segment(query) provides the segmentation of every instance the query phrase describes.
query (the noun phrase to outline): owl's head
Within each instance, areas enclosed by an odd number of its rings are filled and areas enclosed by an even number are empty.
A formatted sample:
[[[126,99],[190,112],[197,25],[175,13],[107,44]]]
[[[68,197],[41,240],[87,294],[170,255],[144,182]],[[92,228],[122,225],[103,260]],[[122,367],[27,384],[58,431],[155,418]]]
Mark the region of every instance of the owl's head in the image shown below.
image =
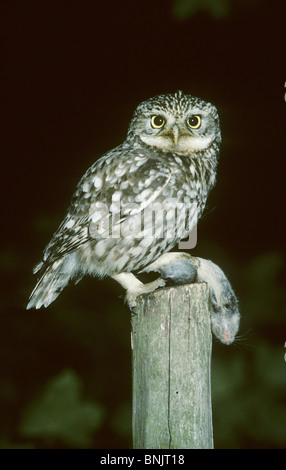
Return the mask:
[[[203,100],[183,93],[181,90],[173,94],[159,95],[149,99],[139,105],[135,111],[128,130],[128,139],[138,135],[144,143],[162,150],[187,155],[194,154],[199,151],[203,151],[214,145],[218,147],[221,141],[221,137],[219,119],[217,111],[214,105]]]

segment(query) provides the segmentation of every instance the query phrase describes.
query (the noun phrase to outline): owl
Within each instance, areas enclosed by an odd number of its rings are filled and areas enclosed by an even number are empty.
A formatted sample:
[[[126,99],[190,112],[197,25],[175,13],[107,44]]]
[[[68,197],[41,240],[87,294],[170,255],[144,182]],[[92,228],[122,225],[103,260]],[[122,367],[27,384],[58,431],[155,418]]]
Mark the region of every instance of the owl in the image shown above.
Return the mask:
[[[143,102],[136,108],[129,126],[126,139],[122,144],[106,153],[89,168],[77,185],[65,218],[43,252],[42,260],[33,271],[39,273],[37,282],[26,308],[48,307],[70,281],[77,282],[86,274],[101,278],[109,275],[126,290],[126,299],[130,306],[135,306],[137,295],[150,292],[166,284],[162,277],[144,285],[135,275],[147,269],[149,265],[176,246],[195,226],[203,212],[209,192],[215,183],[221,135],[218,114],[215,105],[178,90],[175,94],[158,95]]]

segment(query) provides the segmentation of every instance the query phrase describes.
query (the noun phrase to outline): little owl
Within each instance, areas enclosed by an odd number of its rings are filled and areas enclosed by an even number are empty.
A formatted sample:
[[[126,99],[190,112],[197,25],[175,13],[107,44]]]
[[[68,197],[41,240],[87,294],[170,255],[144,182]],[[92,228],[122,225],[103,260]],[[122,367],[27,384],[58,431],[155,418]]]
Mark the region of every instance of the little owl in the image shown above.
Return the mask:
[[[155,96],[139,104],[130,123],[126,139],[123,143],[100,158],[89,168],[77,186],[66,216],[44,251],[41,263],[34,268],[40,277],[31,295],[27,308],[46,307],[54,301],[69,281],[77,282],[86,274],[99,277],[109,276],[119,282],[127,292],[126,297],[130,305],[136,305],[136,296],[155,290],[166,282],[161,278],[144,285],[133,273],[148,271],[148,266],[156,260],[160,262],[159,257],[170,250],[192,230],[203,212],[209,192],[215,183],[221,137],[219,119],[215,105],[179,91],[173,94]]]

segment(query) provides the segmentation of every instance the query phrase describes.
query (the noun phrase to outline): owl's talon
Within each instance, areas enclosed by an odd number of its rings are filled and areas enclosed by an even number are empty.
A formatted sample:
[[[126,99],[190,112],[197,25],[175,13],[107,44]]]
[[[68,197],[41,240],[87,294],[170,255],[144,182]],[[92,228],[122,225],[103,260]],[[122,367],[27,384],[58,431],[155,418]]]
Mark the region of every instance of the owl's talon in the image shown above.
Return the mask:
[[[125,298],[126,302],[128,305],[132,313],[133,315],[134,313],[133,308],[136,307],[136,301],[137,295],[133,293],[127,293]]]
[[[157,289],[166,285],[166,282],[163,278],[159,278],[154,281],[147,284],[142,284],[135,289],[137,290],[129,290],[127,291],[125,299],[129,306],[129,307],[133,313],[133,308],[136,307],[136,303],[137,297],[143,294],[151,293]]]

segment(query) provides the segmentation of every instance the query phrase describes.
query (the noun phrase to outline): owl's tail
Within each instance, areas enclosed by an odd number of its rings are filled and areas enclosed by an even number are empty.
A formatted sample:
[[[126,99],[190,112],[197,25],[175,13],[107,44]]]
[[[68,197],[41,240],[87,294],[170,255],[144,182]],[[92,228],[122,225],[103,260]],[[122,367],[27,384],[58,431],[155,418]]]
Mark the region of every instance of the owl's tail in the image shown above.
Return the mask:
[[[30,296],[29,302],[26,308],[29,309],[34,308],[38,309],[41,307],[47,307],[54,301],[69,282],[71,277],[72,277],[73,271],[70,264],[65,257],[50,264],[42,264],[42,263],[35,268],[34,272],[40,271],[40,275],[36,285]]]

